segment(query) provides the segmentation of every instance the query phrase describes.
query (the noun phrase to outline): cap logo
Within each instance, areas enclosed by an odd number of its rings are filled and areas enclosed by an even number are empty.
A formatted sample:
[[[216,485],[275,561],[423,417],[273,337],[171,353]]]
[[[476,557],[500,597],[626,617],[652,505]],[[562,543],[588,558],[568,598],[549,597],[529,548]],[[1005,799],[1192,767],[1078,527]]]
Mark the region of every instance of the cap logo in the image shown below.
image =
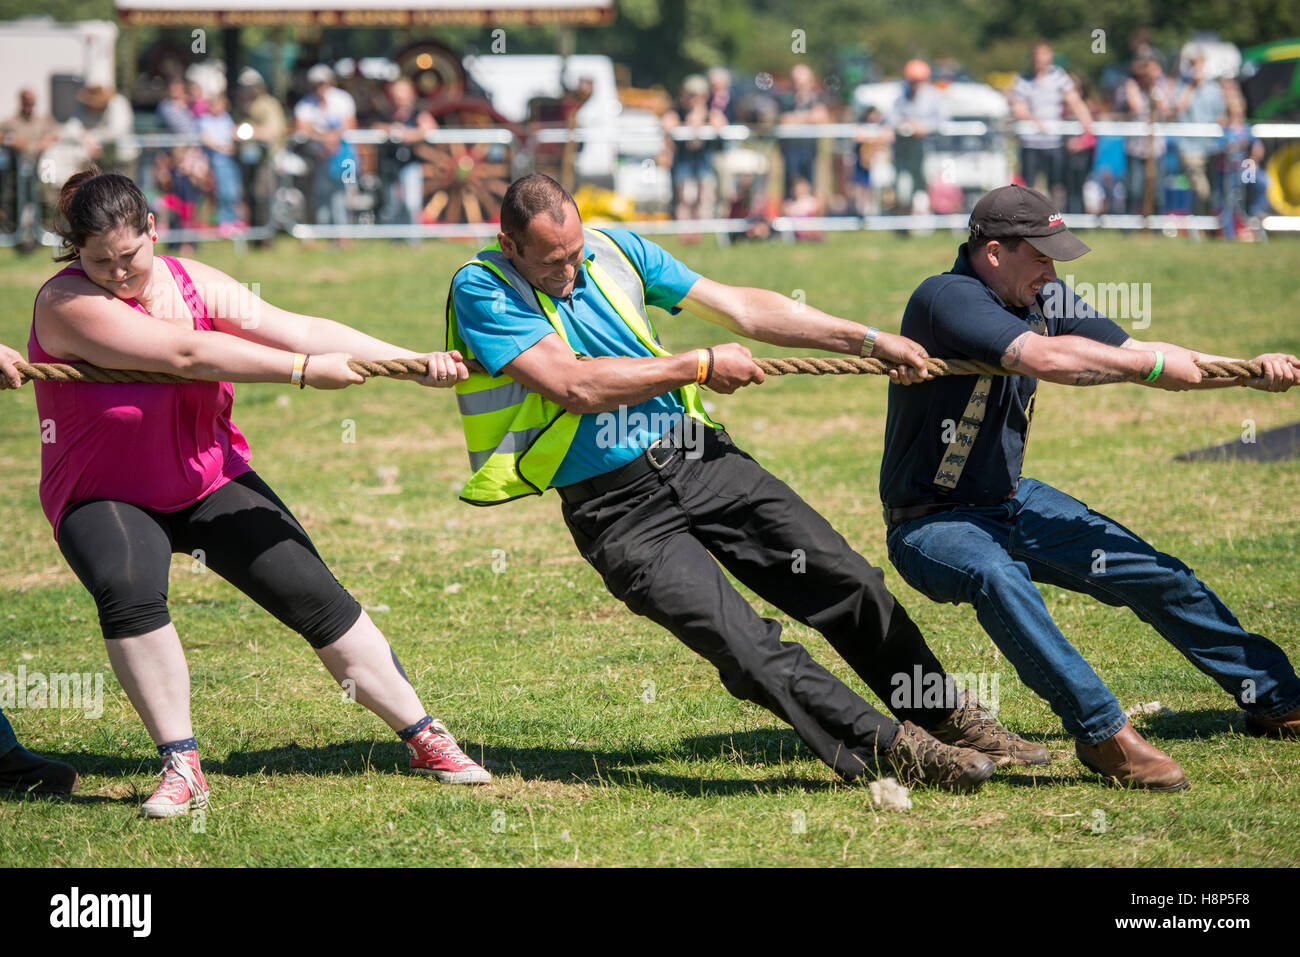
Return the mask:
[[[1064,223],[1060,213],[1053,213],[1048,220],[1048,226],[1053,226]]]

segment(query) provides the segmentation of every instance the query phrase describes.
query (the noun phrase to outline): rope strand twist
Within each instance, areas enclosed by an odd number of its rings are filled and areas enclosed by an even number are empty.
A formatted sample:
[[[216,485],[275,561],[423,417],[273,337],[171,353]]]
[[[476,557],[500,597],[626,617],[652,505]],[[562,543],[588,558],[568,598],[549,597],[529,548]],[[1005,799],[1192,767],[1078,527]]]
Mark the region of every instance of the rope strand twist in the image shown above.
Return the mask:
[[[107,369],[87,364],[40,363],[16,362],[15,366],[23,381],[174,384],[197,381],[168,373]],[[754,362],[768,375],[885,375],[894,365],[875,358],[806,356],[802,357],[755,358]],[[425,361],[415,358],[384,360],[349,360],[349,367],[366,378],[423,375],[428,370]],[[987,374],[1001,376],[1018,375],[1002,368],[973,360],[928,358],[927,365],[932,376]],[[1263,376],[1262,363],[1234,360],[1196,363],[1205,379],[1259,378]]]

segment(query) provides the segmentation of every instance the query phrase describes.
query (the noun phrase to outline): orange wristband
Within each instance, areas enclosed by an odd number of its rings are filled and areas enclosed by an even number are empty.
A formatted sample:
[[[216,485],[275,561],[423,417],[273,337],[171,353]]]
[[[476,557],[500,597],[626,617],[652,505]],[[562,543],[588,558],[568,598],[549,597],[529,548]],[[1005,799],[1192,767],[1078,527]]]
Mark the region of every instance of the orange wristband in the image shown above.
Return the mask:
[[[292,374],[290,384],[301,385],[302,376],[306,361],[306,355],[301,353],[296,353],[294,359],[294,365]]]
[[[707,349],[697,349],[697,384],[702,384],[707,380],[709,369],[709,358]]]

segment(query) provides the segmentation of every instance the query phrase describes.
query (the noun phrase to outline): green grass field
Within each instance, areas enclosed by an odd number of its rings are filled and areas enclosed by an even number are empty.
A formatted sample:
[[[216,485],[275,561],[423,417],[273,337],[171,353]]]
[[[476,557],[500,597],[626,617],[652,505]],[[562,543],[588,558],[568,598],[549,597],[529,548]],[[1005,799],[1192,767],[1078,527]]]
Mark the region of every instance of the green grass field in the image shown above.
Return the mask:
[[[998,674],[1002,720],[1056,753],[1045,771],[1002,770],[974,796],[917,789],[908,814],[873,812],[866,786],[842,786],[777,718],[728,696],[710,667],[656,625],[625,610],[571,545],[554,495],[481,510],[456,501],[467,464],[451,395],[384,380],[333,394],[268,385],[238,386],[235,418],[254,448],[254,466],[296,512],[338,578],[366,605],[401,657],[425,703],[496,776],[487,788],[456,788],[399,773],[406,751],[381,722],[344,698],[305,643],[229,586],[178,555],[172,567],[171,607],[192,667],[194,720],[214,800],[204,820],[140,821],[135,812],[156,781],[157,754],[108,667],[92,601],[63,562],[38,505],[39,434],[32,389],[0,394],[0,634],[4,671],[102,673],[103,714],[94,720],[71,708],[8,711],[23,744],[77,764],[84,784],[72,801],[0,801],[0,860],[6,865],[1155,865],[1295,865],[1300,859],[1300,746],[1247,738],[1233,701],[1130,613],[1047,588],[1048,607],[1126,707],[1157,699],[1178,713],[1137,717],[1135,726],[1184,765],[1193,788],[1174,796],[1113,791],[1084,769],[1049,708],[1025,689],[965,608],[934,605],[905,586],[886,560],[876,487],[886,396],[882,379],[787,378],[710,401],[739,443],[810,501],[884,572],[950,671]],[[1025,471],[1079,496],[1193,566],[1249,627],[1300,653],[1298,464],[1174,464],[1177,453],[1300,419],[1300,398],[1239,389],[1174,395],[1124,384],[1084,390],[1044,385]],[[1151,283],[1151,328],[1134,334],[1247,357],[1272,349],[1300,353],[1295,241],[1250,246],[1113,235],[1093,234],[1094,253],[1067,269],[1080,280]],[[281,245],[240,257],[226,244],[202,254],[283,307],[328,315],[416,349],[441,346],[447,278],[473,246],[364,243],[346,252]],[[834,236],[823,246],[667,247],[697,270],[727,283],[770,287],[832,312],[895,329],[912,287],[951,264],[956,241],[939,237]],[[0,342],[25,348],[34,291],[54,270],[46,258],[0,254]],[[726,341],[726,332],[688,317],[657,319],[669,349]],[[865,696],[870,694],[819,635],[794,624],[787,632]]]

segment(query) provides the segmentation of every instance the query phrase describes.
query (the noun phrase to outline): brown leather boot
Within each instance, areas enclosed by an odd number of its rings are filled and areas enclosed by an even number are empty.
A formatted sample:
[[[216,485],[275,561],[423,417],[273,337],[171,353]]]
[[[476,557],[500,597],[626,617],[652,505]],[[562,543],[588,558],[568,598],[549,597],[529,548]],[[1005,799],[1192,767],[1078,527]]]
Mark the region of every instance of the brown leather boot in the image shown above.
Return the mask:
[[[1025,765],[1045,765],[1051,763],[1051,752],[1045,747],[1029,742],[1000,725],[990,711],[968,694],[960,706],[929,732],[942,743],[983,753],[999,766],[1006,764]]]
[[[1178,791],[1188,787],[1189,783],[1181,767],[1170,757],[1144,740],[1127,721],[1119,732],[1095,745],[1087,745],[1076,741],[1076,755],[1085,766],[1121,787],[1142,788],[1154,791]]]
[[[984,754],[965,748],[950,746],[938,741],[926,731],[910,721],[903,721],[899,728],[895,740],[888,749],[881,754],[883,764],[895,774],[901,782],[910,786],[926,783],[952,791],[974,791],[996,771],[996,764]]]
[[[1282,738],[1295,738],[1300,737],[1300,707],[1287,714],[1274,718],[1262,718],[1247,714],[1246,719],[1246,731],[1253,736],[1262,736]]]

